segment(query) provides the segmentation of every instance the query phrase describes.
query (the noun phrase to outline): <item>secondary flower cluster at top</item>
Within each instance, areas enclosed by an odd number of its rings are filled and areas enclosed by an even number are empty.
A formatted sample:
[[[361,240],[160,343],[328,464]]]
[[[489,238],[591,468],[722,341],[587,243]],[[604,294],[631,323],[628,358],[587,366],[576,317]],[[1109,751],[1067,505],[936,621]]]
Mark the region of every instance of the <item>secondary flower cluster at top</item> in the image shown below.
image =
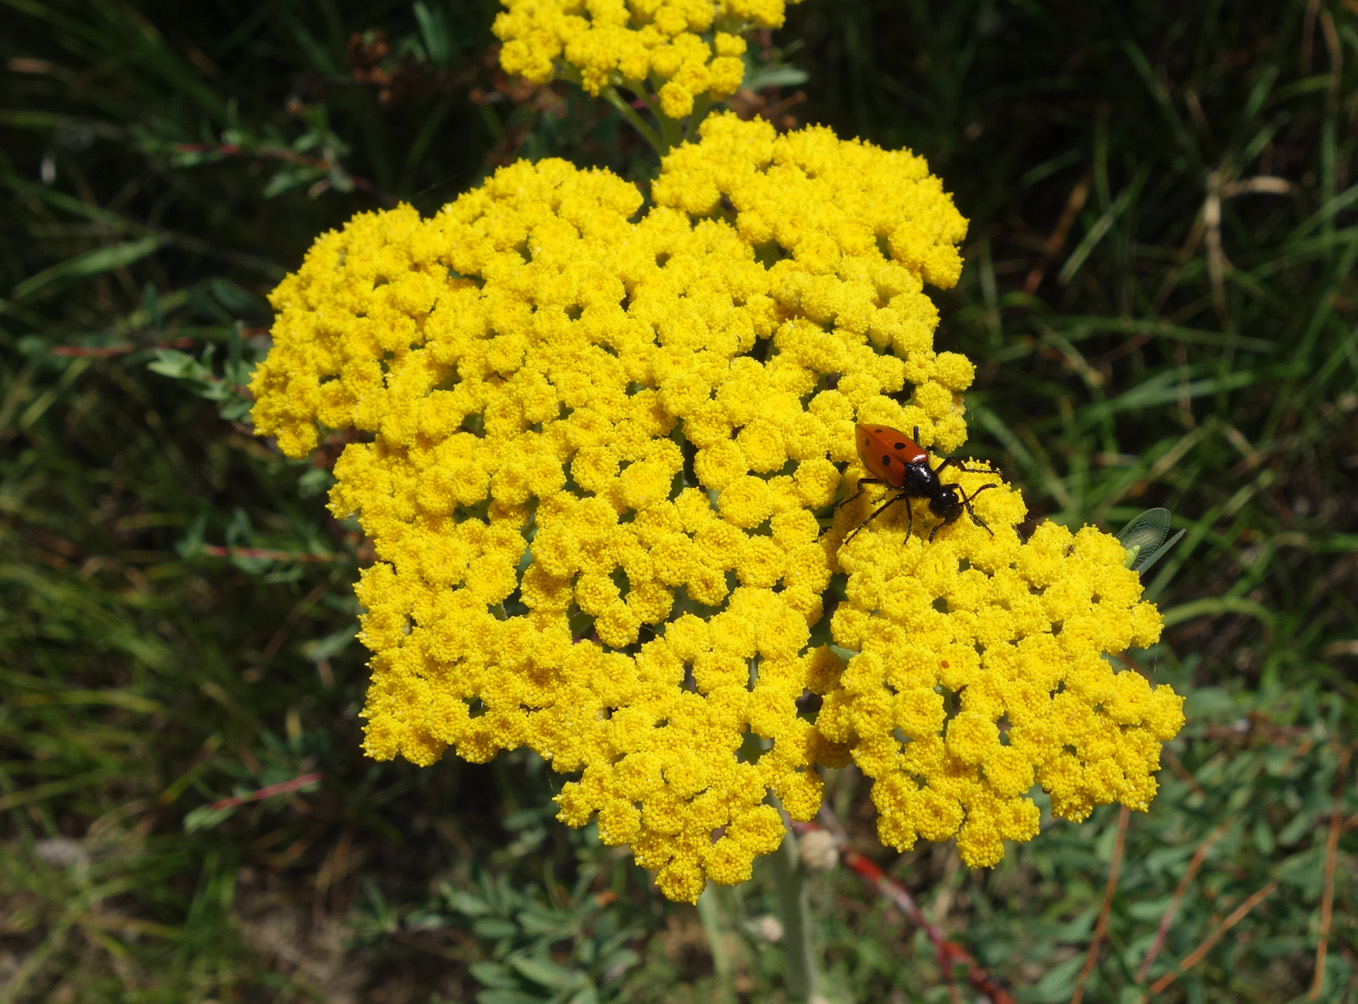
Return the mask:
[[[559,160],[511,165],[426,220],[409,207],[361,215],[315,242],[302,267],[275,290],[274,347],[254,378],[256,429],[296,457],[316,448],[318,426],[370,434],[339,457],[331,509],[358,518],[378,555],[357,586],[373,676],[364,713],[368,754],[430,765],[449,748],[475,762],[524,745],[577,778],[559,794],[560,818],[576,827],[595,817],[604,842],[628,845],[670,898],[695,900],[708,879],[736,884],[785,832],[770,795],[796,820],[810,819],[822,800],[819,767],[856,763],[872,780],[882,840],[899,848],[955,836],[968,864],[998,862],[1006,839],[1031,839],[1038,826],[1031,786],[1050,790],[1054,812],[1075,820],[1108,800],[1143,808],[1154,792],[1159,746],[1180,728],[1182,699],[1101,657],[1157,638],[1160,619],[1110,536],[1044,525],[1026,544],[1015,533],[1024,504],[1007,486],[983,493],[974,504],[996,535],[963,518],[926,545],[888,514],[839,551],[870,503],[830,509],[864,474],[854,455],[855,421],[921,429],[920,440],[950,452],[966,440],[960,394],[973,378],[971,363],[931,345],[938,314],[923,287],[955,284],[965,222],[921,159],[809,128],[788,134],[726,114],[705,121],[701,139],[667,155],[645,214],[638,189],[606,171],[581,171]],[[847,592],[829,620],[833,644],[812,644],[837,580]],[[971,491],[986,475],[960,474]]]
[[[504,43],[500,57],[503,70],[542,85],[557,76],[577,80],[588,93],[597,97],[606,86],[621,85],[643,98],[654,92],[663,115],[675,120],[690,115],[699,95],[717,102],[735,93],[743,79],[746,44],[741,34],[747,30],[777,28],[783,24],[785,0],[501,0],[507,11],[497,16],[492,30]]]

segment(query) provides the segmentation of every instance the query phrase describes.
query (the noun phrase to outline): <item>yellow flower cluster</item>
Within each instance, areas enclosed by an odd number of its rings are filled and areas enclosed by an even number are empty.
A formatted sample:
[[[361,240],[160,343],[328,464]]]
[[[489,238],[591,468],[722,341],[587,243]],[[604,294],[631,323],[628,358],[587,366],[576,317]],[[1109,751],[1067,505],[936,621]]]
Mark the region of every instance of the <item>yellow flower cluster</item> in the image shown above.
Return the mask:
[[[730,96],[738,90],[744,74],[745,30],[778,28],[783,24],[785,3],[798,0],[502,0],[506,11],[497,16],[492,31],[504,42],[500,57],[503,70],[542,85],[557,76],[577,80],[589,94],[596,96],[608,85],[621,85],[640,95],[655,94],[663,114],[675,120],[692,114],[695,98],[705,94],[715,102]]]
[[[879,836],[884,844],[906,851],[921,837],[935,841],[956,837],[963,861],[973,867],[993,865],[1003,857],[1005,840],[1030,840],[1038,831],[1039,811],[1027,795],[1036,784],[1050,794],[1054,814],[1077,822],[1087,817],[1095,805],[1116,801],[1144,811],[1155,793],[1160,745],[1182,728],[1182,699],[1166,686],[1152,688],[1138,672],[1115,672],[1102,655],[1153,643],[1162,628],[1156,607],[1140,601],[1139,576],[1121,565],[1126,553],[1115,538],[1087,526],[1077,534],[1045,522],[1023,543],[1012,528],[1025,514],[1016,492],[988,491],[978,501],[996,535],[962,520],[928,546],[887,529],[854,541],[842,552],[849,601],[834,613],[835,642],[856,652],[816,719],[822,735],[852,747],[854,761],[873,782]],[[963,475],[972,490],[985,475]]]
[[[819,768],[857,762],[874,780],[885,840],[898,847],[959,832],[968,861],[997,860],[1002,839],[1032,836],[1030,786],[1040,782],[1071,819],[1112,798],[1140,806],[1151,796],[1158,742],[1177,731],[1179,697],[1107,667],[1100,654],[1154,639],[1159,623],[1111,537],[1046,528],[1022,547],[1013,530],[1023,505],[1006,487],[982,494],[975,506],[997,537],[962,519],[925,546],[886,515],[839,552],[864,510],[842,507],[827,532],[814,513],[830,511],[854,456],[856,419],[921,429],[921,440],[951,451],[966,439],[960,395],[973,376],[967,359],[931,348],[937,313],[923,286],[955,283],[965,223],[922,160],[810,128],[778,137],[768,125],[721,114],[704,121],[701,140],[666,156],[645,215],[639,190],[606,171],[581,171],[559,160],[510,165],[427,220],[408,207],[362,215],[316,241],[301,269],[275,290],[274,346],[253,379],[255,427],[293,457],[316,448],[318,426],[370,435],[346,447],[336,466],[332,511],[357,516],[378,557],[359,582],[363,642],[372,652],[365,750],[430,765],[449,748],[472,762],[526,746],[577,778],[559,794],[560,819],[576,827],[595,817],[604,842],[629,845],[669,898],[693,901],[708,881],[739,883],[785,829],[771,795],[794,820],[810,819],[822,800]],[[848,593],[830,618],[835,644],[858,653],[846,664],[832,645],[811,643],[845,572]]]

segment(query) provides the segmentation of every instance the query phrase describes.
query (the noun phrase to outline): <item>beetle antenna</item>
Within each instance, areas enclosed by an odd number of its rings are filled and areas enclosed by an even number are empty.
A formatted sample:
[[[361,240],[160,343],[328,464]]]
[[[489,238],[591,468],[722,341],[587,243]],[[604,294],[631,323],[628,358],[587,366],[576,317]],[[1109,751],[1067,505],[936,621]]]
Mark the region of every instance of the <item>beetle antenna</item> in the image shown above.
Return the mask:
[[[968,468],[963,466],[953,458],[949,457],[944,459],[934,470],[936,474],[941,472],[943,468],[951,464],[955,469],[970,473],[987,473],[998,474],[1002,473],[993,469]]]

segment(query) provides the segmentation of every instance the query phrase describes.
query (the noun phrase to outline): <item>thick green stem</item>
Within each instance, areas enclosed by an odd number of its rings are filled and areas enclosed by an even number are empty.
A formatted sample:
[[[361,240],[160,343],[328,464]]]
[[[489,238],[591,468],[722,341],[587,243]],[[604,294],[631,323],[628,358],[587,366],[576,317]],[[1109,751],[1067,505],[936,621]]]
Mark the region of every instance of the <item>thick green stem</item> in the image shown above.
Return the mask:
[[[693,111],[688,117],[685,122],[683,138],[695,142],[701,123],[713,108],[715,104],[707,94],[703,93],[696,96]]]
[[[638,99],[643,103],[657,124],[661,145],[658,152],[662,156],[675,146],[681,138],[681,123],[668,117],[662,112],[657,95],[651,93],[643,89],[638,95]]]
[[[734,963],[727,941],[727,932],[722,922],[723,906],[718,900],[723,896],[716,885],[709,883],[696,904],[700,920],[708,943],[719,988],[721,1002],[734,1001]]]
[[[809,876],[799,859],[796,837],[788,831],[779,849],[771,858],[783,929],[782,941],[790,1000],[809,1003],[816,995],[818,975],[813,938],[813,925],[810,911]]]
[[[658,155],[663,155],[668,149],[661,138],[655,131],[636,111],[614,86],[610,85],[602,89],[601,94],[644,139],[656,150]]]
[[[651,101],[647,103],[651,105],[660,125],[662,140],[665,144],[662,155],[682,142],[683,136],[683,125],[682,120],[677,120],[666,117],[660,109],[658,101]]]

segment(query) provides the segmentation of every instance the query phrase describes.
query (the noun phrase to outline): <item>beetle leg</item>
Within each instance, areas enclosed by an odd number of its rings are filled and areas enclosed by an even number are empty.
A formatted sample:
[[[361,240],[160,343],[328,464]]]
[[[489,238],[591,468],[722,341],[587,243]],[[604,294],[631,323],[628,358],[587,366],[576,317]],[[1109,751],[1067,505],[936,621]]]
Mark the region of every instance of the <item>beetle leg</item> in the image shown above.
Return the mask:
[[[976,515],[972,506],[972,500],[982,492],[991,488],[998,487],[996,484],[987,484],[975,490],[969,498],[959,484],[958,488],[962,492],[963,503],[972,519],[979,525],[986,529],[993,538],[994,533],[982,519]]]
[[[880,485],[885,483],[883,480],[875,478],[863,478],[858,481],[859,490],[852,496],[844,500],[838,504],[837,508],[847,504],[863,494],[863,486],[869,484],[875,484]]]
[[[895,503],[904,499],[908,501],[909,497],[906,493],[900,493],[891,498],[877,509],[844,540],[840,547],[845,546],[863,529],[883,512]],[[911,522],[913,519],[913,513],[911,510]]]

